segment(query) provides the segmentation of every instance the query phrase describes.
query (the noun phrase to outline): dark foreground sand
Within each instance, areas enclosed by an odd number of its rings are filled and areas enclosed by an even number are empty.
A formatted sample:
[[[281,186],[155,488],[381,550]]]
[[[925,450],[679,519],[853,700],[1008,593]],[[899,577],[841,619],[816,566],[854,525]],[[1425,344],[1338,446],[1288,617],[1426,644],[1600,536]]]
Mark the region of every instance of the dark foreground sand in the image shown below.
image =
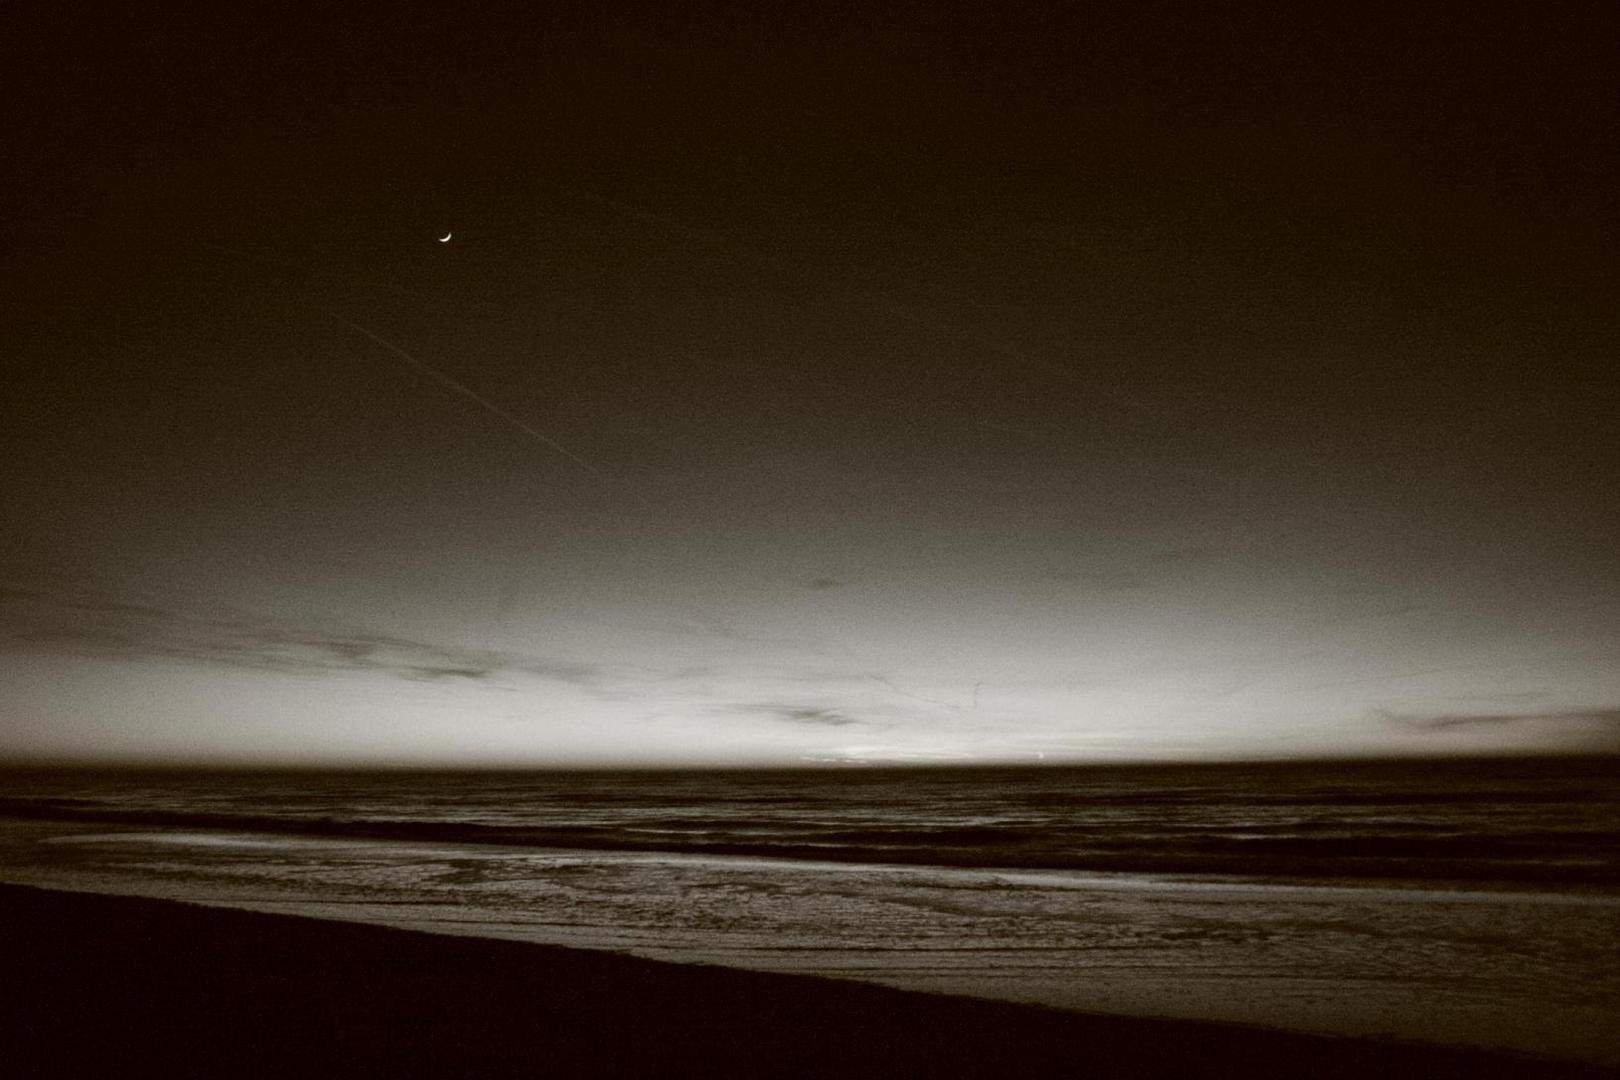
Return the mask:
[[[161,1077],[318,1076],[418,1077],[593,1076],[1041,1076],[1377,1077],[1616,1076],[1611,1072],[1468,1052],[1313,1037],[1231,1026],[1104,1017],[909,993],[850,983],[661,963],[601,953],[429,934],[145,900],[0,886],[0,1070],[10,1076]]]

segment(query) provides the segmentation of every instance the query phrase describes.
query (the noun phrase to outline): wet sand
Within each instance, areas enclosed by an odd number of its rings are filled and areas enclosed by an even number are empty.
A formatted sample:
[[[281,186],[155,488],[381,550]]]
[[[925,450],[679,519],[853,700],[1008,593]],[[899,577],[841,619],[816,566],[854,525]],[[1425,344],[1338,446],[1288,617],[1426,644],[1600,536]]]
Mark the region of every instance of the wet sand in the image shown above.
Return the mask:
[[[1107,1077],[1616,1077],[1614,1071],[1463,1050],[1312,1036],[1231,1025],[1097,1016],[898,991],[849,982],[658,962],[604,953],[407,931],[148,900],[0,886],[6,1057],[30,1064],[14,1076],[232,1076],[919,1076],[1057,1075]]]

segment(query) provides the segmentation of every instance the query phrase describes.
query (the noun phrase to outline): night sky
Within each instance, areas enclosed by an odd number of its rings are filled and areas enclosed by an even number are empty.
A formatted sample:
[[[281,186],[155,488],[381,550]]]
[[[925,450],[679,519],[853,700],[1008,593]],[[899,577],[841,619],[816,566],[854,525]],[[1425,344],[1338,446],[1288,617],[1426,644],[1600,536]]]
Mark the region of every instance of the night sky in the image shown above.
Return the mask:
[[[458,5],[64,4],[14,0],[0,7],[1,244],[0,755],[29,759],[566,765],[1121,760],[1620,750],[1620,316],[1616,40],[1609,6],[1250,5],[870,4],[538,5],[512,16]]]

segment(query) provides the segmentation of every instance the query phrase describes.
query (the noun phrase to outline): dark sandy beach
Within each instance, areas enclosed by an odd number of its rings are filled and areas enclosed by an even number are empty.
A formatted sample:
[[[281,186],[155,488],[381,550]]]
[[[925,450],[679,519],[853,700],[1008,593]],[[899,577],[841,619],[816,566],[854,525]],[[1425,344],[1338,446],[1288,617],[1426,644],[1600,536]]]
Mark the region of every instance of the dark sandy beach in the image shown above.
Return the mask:
[[[991,1075],[1325,1077],[1615,1076],[1614,1072],[1475,1052],[1309,1036],[1234,1026],[1095,1016],[911,993],[819,979],[660,963],[610,954],[422,933],[146,900],[0,886],[5,1053],[13,1076],[725,1076],[986,1076]]]

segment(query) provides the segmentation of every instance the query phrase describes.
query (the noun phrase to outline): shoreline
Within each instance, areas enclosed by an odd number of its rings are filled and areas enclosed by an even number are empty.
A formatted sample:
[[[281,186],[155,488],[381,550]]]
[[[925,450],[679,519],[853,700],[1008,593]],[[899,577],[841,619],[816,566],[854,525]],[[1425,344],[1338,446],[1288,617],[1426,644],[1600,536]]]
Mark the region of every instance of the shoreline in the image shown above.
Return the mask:
[[[1020,1070],[1109,1077],[1229,1076],[1618,1077],[1618,1070],[1465,1048],[1316,1035],[1222,1023],[1101,1015],[904,991],[855,982],[649,960],[619,954],[194,905],[174,901],[51,890],[0,884],[5,956],[8,1040],[17,1059],[38,1062],[28,1076],[161,1075],[167,1077],[219,1075],[391,1076],[978,1076]]]

